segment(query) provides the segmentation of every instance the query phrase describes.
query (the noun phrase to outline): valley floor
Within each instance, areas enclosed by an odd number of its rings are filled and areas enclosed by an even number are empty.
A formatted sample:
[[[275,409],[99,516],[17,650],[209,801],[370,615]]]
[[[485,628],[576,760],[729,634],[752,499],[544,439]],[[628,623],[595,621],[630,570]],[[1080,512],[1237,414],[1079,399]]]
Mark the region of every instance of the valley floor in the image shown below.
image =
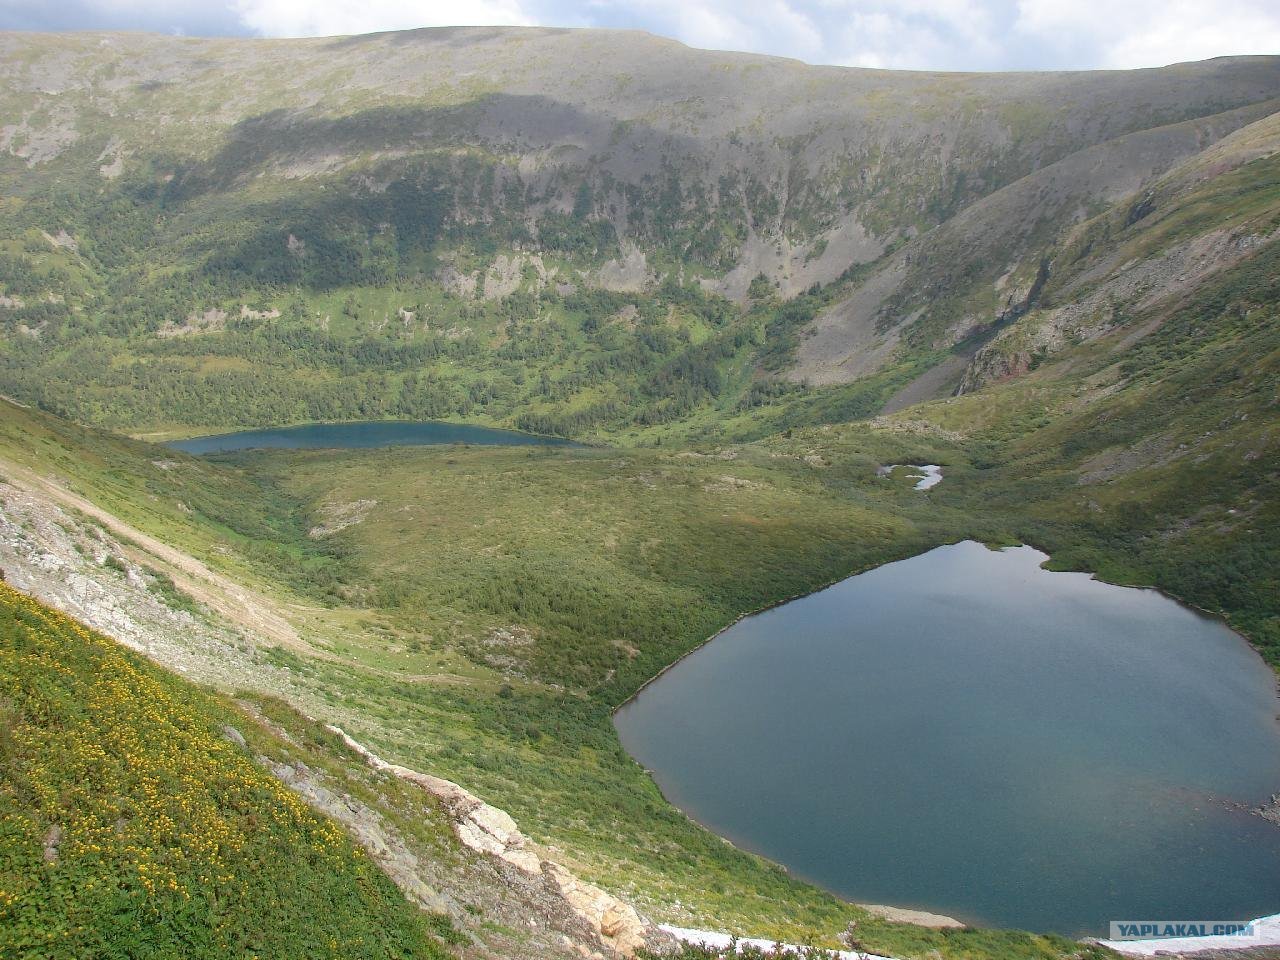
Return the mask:
[[[27,423],[4,420],[15,441],[2,449],[0,564],[11,584],[39,595],[192,679],[226,690],[283,698],[313,717],[342,727],[383,756],[463,785],[513,815],[534,842],[579,876],[665,922],[839,946],[836,936],[855,920],[864,943],[890,956],[1057,957],[1080,949],[1058,938],[988,930],[936,930],[893,923],[791,879],[776,867],[724,844],[671,809],[615,740],[609,709],[653,673],[742,612],[957,535],[963,518],[903,484],[877,477],[871,460],[856,470],[865,495],[834,494],[800,452],[643,453],[459,449],[252,457],[229,467],[166,454],[27,414]],[[248,497],[247,475],[312,502],[292,541],[277,528],[260,542],[208,518],[222,496]],[[346,485],[379,505],[342,534],[344,553],[307,534],[327,503],[348,503]],[[483,900],[475,883],[433,870],[423,882],[443,895],[456,924],[468,928],[467,904]],[[587,588],[516,617],[504,604],[535,603],[569,569]],[[320,603],[306,577],[326,563],[351,570]],[[497,883],[484,913],[510,911],[492,902],[525,888],[508,880]],[[253,501],[232,497],[241,531],[248,530]],[[576,647],[579,630],[597,646],[600,635],[616,638],[605,651]],[[254,626],[278,618],[292,629],[273,635]],[[295,789],[315,793],[313,780],[284,772]],[[612,557],[613,571],[593,570],[587,559]],[[569,511],[585,519],[570,532],[562,524]],[[506,556],[489,552],[495,543],[521,546]],[[525,955],[504,936],[503,956]],[[266,553],[266,543],[292,548],[282,555]],[[397,589],[394,600],[363,585]],[[479,588],[520,593],[466,594]]]
[[[1125,330],[1074,346],[1060,359],[972,394],[935,401],[875,420],[800,427],[747,443],[700,442],[646,449],[437,448],[249,453],[204,459],[94,431],[19,405],[0,406],[3,567],[13,582],[200,682],[282,698],[313,718],[340,726],[383,758],[454,781],[515,817],[529,837],[577,875],[665,923],[834,946],[852,921],[869,950],[898,958],[1063,957],[1089,951],[1061,938],[991,930],[933,930],[890,922],[814,889],[698,828],[671,807],[618,743],[609,713],[655,674],[741,615],[879,564],[966,537],[989,542],[1033,542],[1052,554],[1055,567],[1087,569],[1110,581],[1152,585],[1228,618],[1273,665],[1280,663],[1280,523],[1274,450],[1275,278],[1261,254],[1162,324],[1146,325],[1136,347]],[[945,482],[923,492],[901,471],[879,475],[882,464],[940,464]]]

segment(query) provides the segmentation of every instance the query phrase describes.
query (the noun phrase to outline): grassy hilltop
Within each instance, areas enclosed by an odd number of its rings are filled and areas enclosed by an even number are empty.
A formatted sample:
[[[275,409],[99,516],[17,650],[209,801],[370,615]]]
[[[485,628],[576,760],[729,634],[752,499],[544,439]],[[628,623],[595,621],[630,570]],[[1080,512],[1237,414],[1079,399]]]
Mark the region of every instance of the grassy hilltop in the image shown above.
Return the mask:
[[[409,905],[387,877],[336,824],[317,816],[223,731],[232,723],[253,733],[243,712],[196,690],[83,626],[0,583],[0,753],[7,773],[0,788],[0,950],[9,956],[324,957],[441,960],[450,954],[436,934],[452,932]],[[258,729],[252,749],[281,749],[285,742]]]

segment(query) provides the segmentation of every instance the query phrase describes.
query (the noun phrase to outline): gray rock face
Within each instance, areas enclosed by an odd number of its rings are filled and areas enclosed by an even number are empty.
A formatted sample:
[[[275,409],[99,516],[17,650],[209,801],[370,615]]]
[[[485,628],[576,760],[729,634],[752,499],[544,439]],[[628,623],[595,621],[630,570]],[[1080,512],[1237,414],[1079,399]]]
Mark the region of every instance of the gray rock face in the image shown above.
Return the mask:
[[[328,788],[321,776],[302,763],[288,764],[260,756],[258,761],[315,809],[337,820],[398,886],[409,900],[425,910],[437,913],[457,913],[455,905],[423,880],[423,869],[416,854],[409,849],[401,835],[375,810],[348,795],[339,795]]]
[[[232,685],[252,675],[282,691],[292,685],[285,673],[254,657],[252,641],[224,625],[169,606],[152,587],[153,576],[128,555],[132,552],[100,527],[70,513],[37,494],[7,482],[0,482],[0,563],[11,586],[31,594],[181,674],[208,684]]]
[[[56,864],[59,854],[59,847],[63,833],[62,827],[55,823],[47,830],[43,842],[43,859],[46,864]]]
[[[246,749],[247,745],[245,738],[238,729],[230,725],[224,725],[223,732],[227,739],[242,749]]]
[[[1104,207],[1139,193],[1164,176],[1197,163],[1214,144],[1270,123],[1278,103],[1269,100],[1203,117],[1137,131],[1095,144],[1080,143],[1080,148],[971,203],[940,224],[914,237],[878,266],[850,295],[828,307],[811,325],[798,350],[792,379],[817,384],[846,383],[884,367],[907,332],[934,313],[950,318],[929,328],[930,341],[946,347],[981,329],[1011,321],[1035,305],[1040,270],[1073,229]],[[1219,159],[1228,169],[1257,155],[1256,141]],[[1143,278],[1149,285],[1160,278],[1153,273]],[[974,310],[973,303],[991,304],[990,309]]]
[[[1280,230],[1262,234],[1249,230],[1213,230],[1176,244],[1148,258],[1129,262],[1105,261],[1072,282],[1066,289],[1072,296],[1059,306],[1030,312],[997,335],[972,358],[956,391],[960,394],[972,392],[988,384],[1026,373],[1038,361],[1070,345],[1092,341],[1114,330],[1132,316],[1151,313],[1166,304],[1176,302],[1219,273],[1230,268],[1261,245],[1273,243],[1280,237]]]
[[[587,943],[603,949],[609,956],[632,958],[639,948],[664,946],[671,939],[654,925],[640,916],[630,904],[579,878],[558,863],[542,857],[535,845],[525,837],[509,814],[482,801],[453,782],[384,761],[334,725],[328,728],[372,767],[419,786],[441,802],[452,818],[455,834],[465,847],[475,852],[493,858],[522,877],[524,882],[541,886],[544,897],[550,898],[550,908],[583,933]]]

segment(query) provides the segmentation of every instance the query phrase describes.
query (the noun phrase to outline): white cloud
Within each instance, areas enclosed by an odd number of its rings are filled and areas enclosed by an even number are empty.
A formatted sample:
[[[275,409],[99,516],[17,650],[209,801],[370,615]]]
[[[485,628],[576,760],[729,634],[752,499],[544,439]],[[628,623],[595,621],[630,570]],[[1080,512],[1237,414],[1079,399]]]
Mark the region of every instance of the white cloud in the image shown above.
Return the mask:
[[[536,22],[522,9],[519,0],[373,0],[232,0],[231,6],[246,27],[260,35],[277,37],[342,35],[433,26],[525,25]]]
[[[829,61],[853,66],[905,69],[964,69],[978,61],[989,63],[999,58],[998,29],[987,9],[969,0],[955,0],[950,3],[925,3],[921,0],[900,0],[898,4],[883,0],[832,0],[832,22],[828,34]]]
[[[822,58],[824,51],[824,38],[821,30],[805,7],[813,5],[782,0],[759,0],[753,4],[727,0],[597,0],[581,5],[551,1],[535,4],[544,22],[573,23],[614,26],[632,26],[674,38],[695,47],[763,53],[808,59]]]
[[[1280,53],[1280,5],[1249,0],[1130,0],[1118,3],[1113,0],[1020,0],[1015,31],[1040,48],[1088,58],[1081,66],[1118,69],[1162,65],[1229,54]]]
[[[995,4],[964,0],[826,0],[829,22],[827,50],[830,62],[859,66],[907,69],[978,69],[977,63],[994,63],[1002,55],[997,38],[1000,29],[991,9]]]
[[[610,26],[637,25],[699,47],[739,50],[799,58],[810,62],[882,67],[911,67],[925,69],[978,69],[999,59],[1001,52],[998,37],[1002,22],[1011,18],[999,15],[1013,0],[760,0],[751,4],[737,0],[595,0],[586,6],[586,22]],[[548,3],[538,10],[545,14]]]
[[[747,5],[738,0],[631,0],[602,0],[591,7],[612,12],[615,23],[624,12],[633,19],[656,21],[656,29],[693,45],[772,53],[819,62],[881,67],[948,70],[1132,68],[1232,54],[1280,53],[1280,5],[1273,0],[1042,0],[772,0]]]
[[[796,57],[811,62],[899,68],[957,70],[1128,68],[1229,54],[1280,53],[1280,4],[1273,0],[797,0],[57,0],[0,0],[0,29],[141,29],[206,34],[245,33],[272,36],[334,35],[441,25],[526,25],[631,27],[669,36],[694,46]]]

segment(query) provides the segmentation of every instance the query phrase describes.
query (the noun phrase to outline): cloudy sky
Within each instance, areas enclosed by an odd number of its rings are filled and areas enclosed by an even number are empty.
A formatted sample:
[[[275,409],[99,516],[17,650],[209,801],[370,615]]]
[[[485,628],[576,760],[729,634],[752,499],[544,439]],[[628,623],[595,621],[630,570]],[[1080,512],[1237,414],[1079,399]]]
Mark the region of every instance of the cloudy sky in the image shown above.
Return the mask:
[[[972,70],[1048,68],[1122,68],[1157,65],[1228,54],[1280,53],[1280,4],[1273,0],[469,0],[0,0],[0,30],[130,29],[201,35],[286,36],[334,35],[438,25],[523,24],[640,28],[704,48],[743,50],[798,58],[809,62],[882,67]]]

